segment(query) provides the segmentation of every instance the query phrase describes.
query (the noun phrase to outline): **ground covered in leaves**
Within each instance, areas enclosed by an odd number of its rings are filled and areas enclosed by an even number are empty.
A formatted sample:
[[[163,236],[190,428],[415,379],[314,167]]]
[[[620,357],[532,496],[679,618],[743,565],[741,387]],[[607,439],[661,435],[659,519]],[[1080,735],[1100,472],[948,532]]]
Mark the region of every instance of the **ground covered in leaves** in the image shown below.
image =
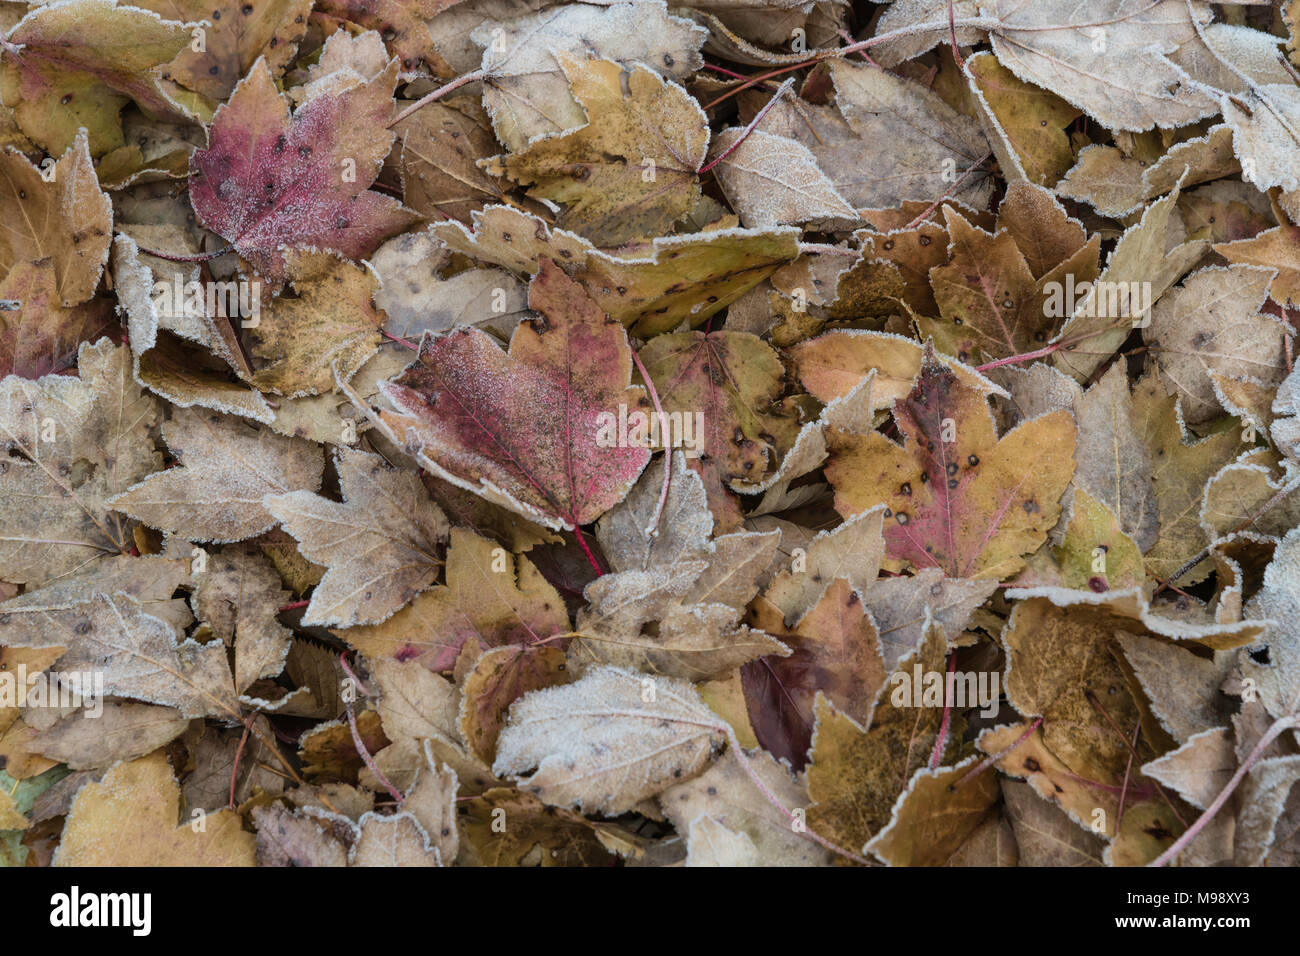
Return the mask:
[[[62,0],[0,4],[0,440],[0,858],[12,865],[1293,865],[1300,848],[1300,382],[1292,359],[1300,275],[1300,4],[1185,0],[721,0],[576,3],[514,0]]]

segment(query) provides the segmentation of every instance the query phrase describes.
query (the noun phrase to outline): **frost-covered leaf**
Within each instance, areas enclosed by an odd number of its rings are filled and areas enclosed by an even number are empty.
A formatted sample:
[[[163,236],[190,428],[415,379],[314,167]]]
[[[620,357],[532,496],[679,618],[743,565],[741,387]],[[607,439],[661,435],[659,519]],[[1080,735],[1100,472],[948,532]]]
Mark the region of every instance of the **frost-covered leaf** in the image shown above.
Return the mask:
[[[693,686],[675,679],[646,677],[618,667],[594,668],[575,684],[533,692],[511,706],[509,721],[499,737],[494,773],[519,775],[536,767],[532,774],[521,780],[521,787],[552,806],[578,806],[589,813],[617,814],[681,781],[698,775],[726,745],[726,725],[703,704]]]
[[[830,429],[827,475],[836,491],[836,509],[847,516],[884,503],[887,567],[941,568],[949,577],[1006,578],[1023,565],[1023,555],[1037,549],[1060,513],[1059,499],[1074,471],[1075,426],[1068,412],[1056,411],[1024,424],[999,438],[983,395],[966,385],[929,353],[910,396],[895,403],[894,416],[905,442],[901,446],[876,432],[864,435]]]
[[[341,91],[318,96],[292,113],[277,90],[269,67],[263,57],[217,113],[209,130],[208,148],[194,153],[189,193],[201,223],[224,237],[261,275],[276,283],[285,277],[284,245],[313,246],[357,259],[371,252],[382,240],[412,224],[415,217],[396,200],[369,189],[394,138],[385,126],[392,116],[392,92],[397,79],[395,64],[373,79]]]
[[[345,502],[335,502],[304,490],[266,496],[262,505],[300,542],[299,549],[308,560],[328,567],[302,618],[306,624],[347,627],[381,622],[400,609],[435,580],[441,561],[437,550],[449,532],[446,517],[414,473],[392,469],[378,456],[343,448],[335,461]]]
[[[482,21],[470,36],[483,49],[482,68],[488,74],[484,87],[484,104],[491,115],[497,136],[510,151],[519,152],[532,140],[580,127],[586,120],[581,105],[571,95],[561,63],[562,55],[596,57],[630,68],[639,63],[670,79],[684,79],[702,65],[699,49],[706,31],[687,20],[668,14],[666,4],[653,0],[604,6],[561,5],[515,19]]]
[[[180,821],[179,790],[162,750],[148,756],[115,766],[101,781],[88,783],[80,790],[71,808],[53,864],[59,866],[254,866],[255,838],[241,828],[239,814],[224,809],[208,814],[201,830],[192,827],[190,820]]]
[[[484,331],[465,329],[423,338],[418,359],[399,378],[380,387],[399,412],[382,412],[382,422],[393,440],[408,447],[428,469],[448,481],[549,527],[566,529],[593,521],[624,497],[650,457],[647,448],[634,445],[618,447],[616,424],[621,410],[646,408],[650,404],[641,389],[630,386],[631,360],[626,334],[602,312],[580,287],[554,265],[545,265],[530,287],[530,305],[544,316],[517,327],[507,354]]]
[[[601,247],[619,246],[628,241],[662,234],[694,207],[700,196],[697,174],[710,138],[705,116],[684,89],[643,66],[634,66],[625,80],[619,64],[610,60],[583,60],[555,54],[576,100],[582,105],[588,120],[585,125],[531,142],[526,148],[485,164],[487,173],[507,177],[527,187],[531,197],[562,203],[566,209],[555,223]]]
[[[0,235],[0,270],[6,277],[23,268],[23,262],[46,262],[46,267],[53,270],[55,290],[65,306],[73,306],[84,302],[94,294],[107,259],[113,221],[111,201],[99,188],[85,137],[78,135],[69,145],[52,169],[43,172],[14,150],[6,150],[0,154],[3,183],[0,187],[0,204],[7,227]]]
[[[111,506],[151,526],[194,540],[224,542],[243,540],[266,531],[277,521],[263,505],[264,497],[297,490],[312,491],[320,486],[323,466],[321,450],[300,439],[279,436],[233,417],[194,409],[177,409],[162,431],[171,455],[182,465],[155,473],[112,499]]]

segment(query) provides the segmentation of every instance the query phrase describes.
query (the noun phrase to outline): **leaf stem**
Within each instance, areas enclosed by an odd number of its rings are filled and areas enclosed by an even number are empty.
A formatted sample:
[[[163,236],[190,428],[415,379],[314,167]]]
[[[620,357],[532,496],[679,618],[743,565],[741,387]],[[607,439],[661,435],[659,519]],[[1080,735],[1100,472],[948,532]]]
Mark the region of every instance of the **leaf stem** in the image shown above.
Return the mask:
[[[465,74],[434,90],[401,111],[384,127],[390,129],[394,126],[426,105],[464,85],[484,78],[488,75],[485,70],[481,69]]]
[[[1035,732],[1042,723],[1044,718],[1040,716],[1034,720],[1024,732],[1010,745],[999,752],[988,756],[953,785],[954,790],[959,789],[971,780],[1008,755],[1019,746]]]
[[[733,729],[727,724],[722,724],[721,728],[725,733],[739,764],[750,780],[774,808],[781,812],[790,822],[796,822],[796,817],[767,786],[750,763]],[[792,831],[834,853],[861,865],[870,866],[877,865],[870,860],[836,845],[818,834],[805,824],[802,829],[796,829]]]
[[[1300,717],[1293,715],[1276,720],[1270,727],[1218,796],[1198,819],[1163,853],[1148,865],[1155,867],[1163,867],[1173,861],[1213,818],[1228,800],[1234,791],[1271,743],[1284,732],[1300,724]]]
[[[581,528],[575,525],[574,530],[575,539],[585,555],[592,568],[595,570],[597,577],[604,576],[604,572],[590,547],[585,540]]]
[[[670,488],[673,450],[671,442],[666,446],[665,453],[664,475],[660,495],[651,522],[645,529],[645,534],[651,537],[657,536],[659,524]],[[629,346],[632,359],[644,381],[653,404],[661,429],[665,429],[666,419],[657,390],[637,351]]]
[[[211,252],[191,254],[175,254],[142,247],[138,247],[139,253],[168,261],[183,263],[189,262],[198,263],[210,261],[226,254],[234,250],[234,244],[229,244],[219,249]]]
[[[946,744],[951,720],[952,706],[951,695],[947,692],[952,685],[952,681],[945,681],[945,700],[941,723],[929,763],[929,769],[934,770],[939,768]],[[954,649],[949,655],[947,674],[951,677],[955,672],[955,668],[957,655]]]
[[[793,87],[795,77],[790,77],[785,80],[770,99],[751,121],[743,132],[728,148],[699,170],[699,176],[711,171],[719,163],[739,147],[748,137],[781,97]]]
[[[355,749],[369,770],[393,797],[399,806],[404,802],[404,796],[386,777],[377,765],[365,745],[360,735],[352,705],[348,703],[345,707]]]

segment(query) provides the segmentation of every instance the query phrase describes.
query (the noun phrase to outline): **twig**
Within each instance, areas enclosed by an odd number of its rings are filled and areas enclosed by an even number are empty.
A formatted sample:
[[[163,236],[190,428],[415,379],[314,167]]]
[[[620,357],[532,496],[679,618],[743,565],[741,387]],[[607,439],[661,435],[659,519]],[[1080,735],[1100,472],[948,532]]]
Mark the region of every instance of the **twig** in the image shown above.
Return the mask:
[[[1085,691],[1085,697],[1093,707],[1103,718],[1112,730],[1128,747],[1130,755],[1130,766],[1134,758],[1141,759],[1136,747],[1136,742],[1130,744],[1128,739],[1094,693],[1090,689]],[[1154,781],[1156,791],[1163,799],[1175,817],[1186,827],[1187,823],[1158,780]],[[1127,788],[1127,770],[1123,787]],[[1115,830],[1118,831],[1118,822]]]
[[[230,244],[218,250],[206,253],[186,254],[175,254],[142,247],[138,247],[138,253],[169,261],[183,263],[189,262],[196,263],[206,262],[220,257],[234,250],[234,245]]]
[[[946,199],[950,198],[960,184],[973,172],[977,169],[993,155],[990,150],[968,168],[964,173],[953,182],[949,189],[936,200],[916,218],[905,226],[903,232],[914,228],[926,220]]]
[[[1163,867],[1173,861],[1213,818],[1228,800],[1234,791],[1271,743],[1286,730],[1296,727],[1300,720],[1295,714],[1277,720],[1261,738],[1246,760],[1241,764],[1232,778],[1203,814],[1163,853],[1148,865],[1155,867]]]
[[[239,766],[242,753],[251,732],[252,725],[258,715],[252,713],[244,723],[244,730],[233,759],[228,800],[228,809],[233,810],[237,809],[236,796],[236,790]]]
[[[784,81],[768,102],[754,117],[743,132],[728,148],[699,170],[699,176],[708,172],[740,146],[784,94],[793,87],[794,78],[792,77]]]
[[[429,103],[434,101],[466,84],[485,78],[487,74],[485,70],[479,69],[463,75],[426,95],[400,112],[384,127],[390,129],[401,121]]]
[[[670,488],[673,448],[669,441],[665,448],[664,476],[659,499],[650,524],[645,529],[645,533],[652,538],[658,535],[658,527]],[[666,429],[667,421],[655,386],[636,350],[629,347],[633,361],[647,386],[661,429]]]
[[[1123,815],[1134,758],[1136,752],[1136,745],[1141,726],[1140,719],[1134,729],[1133,738],[1130,748],[1118,804],[1115,826],[1115,834],[1119,835],[1121,828]]]
[[[380,334],[392,341],[400,344],[410,349],[418,352],[418,346],[412,343],[408,340],[402,337],[389,333],[386,329],[380,328]]]
[[[1237,526],[1231,533],[1235,534],[1248,528],[1258,519],[1274,507],[1285,497],[1300,487],[1300,473],[1289,481],[1267,501],[1248,519]],[[1208,557],[1214,546],[1212,543],[1176,571],[1154,592],[1153,596],[1168,588],[1174,589],[1172,583],[1190,571],[1203,560]]]
[[[990,755],[965,775],[952,786],[953,791],[959,789],[971,780],[1005,757],[1018,747],[1036,731],[1043,721],[1044,717],[1038,717],[1033,722],[1013,743],[998,753]]]

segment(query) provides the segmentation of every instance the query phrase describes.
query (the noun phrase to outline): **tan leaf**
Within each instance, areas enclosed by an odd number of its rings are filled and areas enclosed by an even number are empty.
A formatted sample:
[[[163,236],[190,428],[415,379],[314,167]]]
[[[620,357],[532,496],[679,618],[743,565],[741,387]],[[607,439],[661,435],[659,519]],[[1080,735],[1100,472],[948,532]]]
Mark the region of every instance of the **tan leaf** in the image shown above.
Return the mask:
[[[149,756],[117,765],[99,782],[88,783],[80,791],[70,810],[53,864],[60,866],[254,866],[255,836],[242,830],[238,814],[224,809],[207,815],[203,830],[196,830],[188,820],[178,825],[179,791],[162,750]]]
[[[717,156],[725,155],[715,168],[718,182],[746,227],[792,224],[831,219],[857,220],[857,214],[819,167],[815,155],[802,143],[759,130],[748,132],[734,128],[725,130],[715,138],[711,150]]]
[[[263,497],[299,489],[315,490],[320,484],[323,467],[320,450],[301,440],[279,436],[229,416],[189,409],[177,409],[162,431],[172,455],[182,461],[182,466],[154,474],[112,499],[111,506],[147,524],[191,540],[226,542],[242,540],[269,530],[277,521],[262,505]]]
[[[499,738],[494,773],[519,775],[535,767],[535,772],[521,780],[521,787],[551,805],[574,806],[608,815],[621,813],[679,781],[698,775],[726,745],[726,726],[706,707],[691,684],[669,678],[653,678],[615,667],[592,668],[578,683],[532,692],[512,705],[509,720]]]
[[[346,627],[378,623],[390,617],[435,580],[441,562],[436,551],[449,532],[446,518],[414,473],[389,468],[379,456],[341,448],[336,462],[345,501],[338,503],[306,491],[267,496],[264,506],[298,539],[303,557],[330,568],[316,588],[303,619],[305,624]]]

